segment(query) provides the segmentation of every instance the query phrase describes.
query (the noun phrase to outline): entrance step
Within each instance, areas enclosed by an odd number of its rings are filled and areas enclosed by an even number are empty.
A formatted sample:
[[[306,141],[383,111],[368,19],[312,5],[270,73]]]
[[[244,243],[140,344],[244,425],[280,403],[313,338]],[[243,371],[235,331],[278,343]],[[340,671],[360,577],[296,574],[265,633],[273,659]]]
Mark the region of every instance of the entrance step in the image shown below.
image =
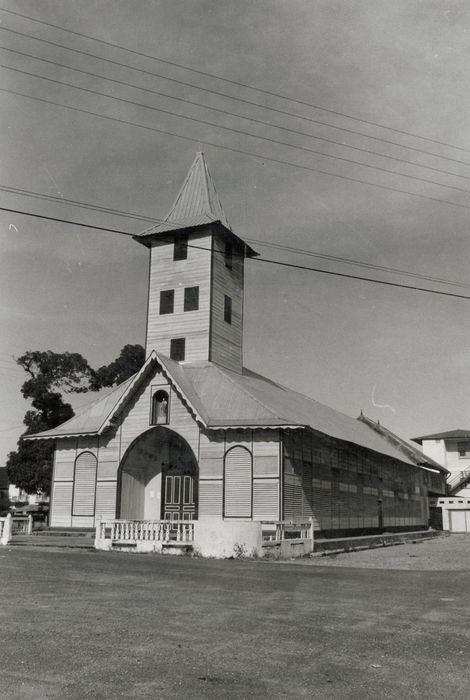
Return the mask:
[[[37,537],[88,537],[94,540],[95,533],[95,529],[48,529],[46,530],[39,530],[33,531],[32,536]]]
[[[37,534],[29,535],[13,535],[8,546],[23,546],[44,547],[67,548],[94,549],[94,539],[90,533],[82,534],[76,534],[70,537],[70,533],[49,533],[49,536],[38,536]]]

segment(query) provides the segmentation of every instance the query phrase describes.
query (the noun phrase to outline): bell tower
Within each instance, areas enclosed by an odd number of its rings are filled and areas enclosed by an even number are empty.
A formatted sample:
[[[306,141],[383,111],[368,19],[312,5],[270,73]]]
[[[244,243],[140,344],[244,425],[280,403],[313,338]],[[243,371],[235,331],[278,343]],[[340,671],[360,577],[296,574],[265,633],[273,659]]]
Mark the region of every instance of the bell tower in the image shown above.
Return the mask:
[[[204,158],[203,153],[198,153],[170,210],[163,221],[133,238],[150,249],[150,273],[146,341],[146,357],[153,349],[179,362],[211,361],[233,371],[241,372],[243,357],[243,317],[244,261],[246,257],[253,257],[258,254],[234,233],[228,223]]]

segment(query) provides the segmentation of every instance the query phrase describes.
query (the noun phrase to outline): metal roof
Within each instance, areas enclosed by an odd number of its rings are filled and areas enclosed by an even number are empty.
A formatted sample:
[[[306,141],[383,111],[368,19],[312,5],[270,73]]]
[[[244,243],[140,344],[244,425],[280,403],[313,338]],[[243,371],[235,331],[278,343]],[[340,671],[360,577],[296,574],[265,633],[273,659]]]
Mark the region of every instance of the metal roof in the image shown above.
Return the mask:
[[[28,440],[101,433],[110,427],[125,407],[130,398],[145,379],[153,374],[154,368],[158,365],[197,421],[204,427],[212,429],[235,428],[309,428],[322,434],[366,448],[416,466],[416,459],[362,422],[246,369],[240,374],[228,370],[210,362],[177,362],[153,351],[139,372],[106,396],[81,409],[77,415],[56,429],[28,436]]]
[[[432,469],[446,473],[450,473],[447,469],[431,458],[424,454],[421,450],[411,443],[398,436],[388,429],[381,425],[379,421],[374,421],[366,417],[362,412],[358,419],[359,420],[381,435],[409,457],[413,461],[418,465],[422,466],[426,466]]]
[[[134,377],[132,377],[110,391],[105,389],[106,394],[81,407],[72,418],[55,428],[29,435],[25,435],[23,439],[42,439],[60,437],[71,437],[83,435],[95,434],[99,432],[101,427],[110,414],[113,413],[119,401],[133,381]]]
[[[470,430],[457,429],[455,430],[428,435],[414,438],[411,439],[421,445],[423,440],[429,440],[452,439],[470,439]]]
[[[134,237],[138,242],[148,245],[148,239],[166,233],[179,231],[186,228],[195,228],[217,222],[221,224],[229,233],[246,246],[246,254],[250,256],[258,254],[234,234],[228,222],[204,157],[203,152],[198,152],[187,174],[183,184],[173,204],[163,222],[155,225]]]

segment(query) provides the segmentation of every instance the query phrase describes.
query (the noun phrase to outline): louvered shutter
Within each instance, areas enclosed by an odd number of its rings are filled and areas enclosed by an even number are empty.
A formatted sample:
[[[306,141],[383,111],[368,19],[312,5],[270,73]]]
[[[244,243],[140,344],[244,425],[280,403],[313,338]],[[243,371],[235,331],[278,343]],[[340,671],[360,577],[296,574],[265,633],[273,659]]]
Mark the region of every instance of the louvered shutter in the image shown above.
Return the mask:
[[[223,494],[222,489],[222,481],[211,481],[201,480],[199,483],[199,511],[200,517],[215,517],[220,518],[222,515],[222,498]]]
[[[97,462],[96,457],[90,452],[84,452],[77,457],[75,465],[75,473],[73,503],[73,515],[78,516],[93,516],[95,508],[95,493]]]
[[[234,447],[227,452],[225,456],[224,495],[224,517],[252,518],[252,460],[251,453],[246,449],[242,447]]]

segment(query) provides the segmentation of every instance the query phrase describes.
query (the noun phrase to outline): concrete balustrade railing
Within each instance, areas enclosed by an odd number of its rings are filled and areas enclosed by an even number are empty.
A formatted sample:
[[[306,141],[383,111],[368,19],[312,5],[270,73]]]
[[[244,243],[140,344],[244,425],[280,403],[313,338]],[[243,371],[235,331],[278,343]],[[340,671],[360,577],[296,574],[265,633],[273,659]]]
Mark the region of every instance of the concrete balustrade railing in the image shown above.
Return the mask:
[[[95,539],[95,548],[107,550],[114,548],[134,547],[139,551],[161,551],[163,544],[172,543],[183,545],[192,544],[194,539],[194,521],[170,520],[104,520],[98,519],[96,524]]]
[[[301,521],[288,520],[263,522],[238,519],[205,518],[191,521],[98,519],[96,523],[95,548],[101,550],[123,550],[141,552],[160,552],[177,554],[186,551],[190,551],[201,556],[218,557],[272,556],[276,558],[289,558],[308,555],[313,552],[314,540],[314,525],[312,519]]]
[[[12,529],[12,517],[10,513],[5,517],[0,518],[0,545],[7,545],[11,539]]]
[[[0,545],[7,545],[11,540],[12,536],[18,534],[31,535],[33,528],[33,519],[32,515],[24,516],[14,516],[10,513],[5,517],[0,518]]]

